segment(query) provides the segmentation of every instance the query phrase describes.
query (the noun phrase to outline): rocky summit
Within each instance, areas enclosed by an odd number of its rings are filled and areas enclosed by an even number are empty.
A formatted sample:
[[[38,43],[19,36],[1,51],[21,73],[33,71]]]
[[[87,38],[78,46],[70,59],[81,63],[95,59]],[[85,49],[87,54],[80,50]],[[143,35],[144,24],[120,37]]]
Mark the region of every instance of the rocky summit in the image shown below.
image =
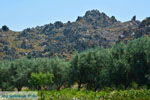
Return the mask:
[[[84,16],[79,16],[75,22],[72,22],[68,21],[67,23],[63,23],[60,21],[58,21],[52,24],[52,23],[42,26],[38,26],[34,28],[27,28],[20,32],[16,32],[11,30],[6,26],[3,26],[0,30],[0,59],[3,60],[11,60],[19,58],[24,56],[31,57],[50,57],[59,56],[64,58],[69,59],[73,52],[77,51],[80,52],[85,50],[89,48],[100,47],[107,48],[121,41],[128,43],[128,41],[141,37],[145,35],[150,36],[150,17],[146,18],[145,20],[141,21],[136,20],[136,16],[133,16],[130,21],[124,22],[119,21],[113,16],[108,16],[104,13],[97,10],[90,10],[92,11],[87,11]]]

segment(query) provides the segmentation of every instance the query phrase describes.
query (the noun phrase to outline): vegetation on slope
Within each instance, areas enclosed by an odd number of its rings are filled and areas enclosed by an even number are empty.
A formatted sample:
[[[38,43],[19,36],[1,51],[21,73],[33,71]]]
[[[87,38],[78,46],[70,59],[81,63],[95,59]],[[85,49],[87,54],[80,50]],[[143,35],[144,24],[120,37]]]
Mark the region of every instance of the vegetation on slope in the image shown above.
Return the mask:
[[[135,16],[130,20],[126,22],[121,22],[117,20],[114,16],[110,17],[108,16],[104,13],[97,10],[90,10],[92,11],[87,11],[84,16],[80,17],[78,17],[76,21],[72,22],[68,21],[67,23],[63,23],[59,21],[57,21],[53,24],[49,24],[42,26],[38,26],[34,28],[27,28],[20,32],[15,32],[10,30],[7,26],[3,26],[0,30],[0,59],[3,60],[12,60],[26,56],[29,56],[33,58],[42,57],[46,57],[50,58],[56,56],[58,56],[62,58],[70,59],[72,54],[76,51],[82,52],[82,51],[99,46],[100,47],[108,48],[117,43],[120,41],[125,41],[123,42],[127,43],[131,40],[138,38],[145,35],[149,35],[150,33],[149,18],[146,19],[141,22],[137,20]]]
[[[0,90],[12,90],[17,89],[19,92],[23,87],[27,87],[32,90],[38,90],[36,89],[45,90],[59,90],[63,88],[70,87],[74,86],[74,84],[78,84],[78,89],[86,89],[95,91],[103,89],[105,87],[112,87],[118,89],[123,89],[132,88],[133,84],[137,84],[137,87],[147,86],[148,89],[150,86],[150,41],[149,37],[142,37],[144,38],[137,39],[130,42],[126,46],[124,43],[116,44],[111,48],[107,49],[99,48],[95,49],[91,49],[81,53],[76,53],[70,61],[66,61],[57,57],[52,59],[42,58],[34,58],[36,59],[26,58],[19,59],[12,61],[0,61]],[[35,80],[39,82],[35,84],[29,82],[30,80]],[[45,83],[44,79],[48,80],[46,77],[50,77],[48,79],[53,81],[45,81],[49,83]],[[33,73],[37,74],[37,77],[33,77]],[[53,77],[52,79],[50,78],[51,74]],[[44,74],[48,73],[48,75]],[[38,86],[38,88],[34,88]]]

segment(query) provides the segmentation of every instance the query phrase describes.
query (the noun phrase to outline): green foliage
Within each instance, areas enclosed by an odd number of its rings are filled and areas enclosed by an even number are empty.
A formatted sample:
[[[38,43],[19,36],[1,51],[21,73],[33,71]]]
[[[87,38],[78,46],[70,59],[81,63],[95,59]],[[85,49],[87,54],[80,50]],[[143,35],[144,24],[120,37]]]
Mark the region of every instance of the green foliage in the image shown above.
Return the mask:
[[[121,43],[119,44],[118,44],[111,48],[110,53],[111,51],[111,56],[110,60],[111,59],[108,66],[105,68],[107,68],[106,70],[108,77],[109,82],[108,80],[108,82],[110,85],[114,85],[119,87],[120,85],[124,85],[126,88],[129,83],[128,82],[128,73],[130,69],[130,65],[129,67],[126,57],[126,45],[125,45]]]
[[[80,54],[75,55],[71,62],[70,71],[70,81],[73,83],[77,82],[79,86],[78,88],[82,87],[81,86],[81,84],[86,84],[86,85],[88,89],[92,89],[97,90],[101,85],[102,87],[102,69],[107,66],[110,57],[109,56],[109,51],[104,49],[93,49],[95,50],[90,50],[82,53]]]
[[[135,82],[140,85],[145,85],[143,84],[150,85],[147,79],[146,75],[149,75],[150,65],[150,39],[147,37],[143,37],[145,38],[141,38],[130,42],[127,46],[127,55],[126,53],[127,58],[126,56],[129,66],[130,64],[130,76],[129,74],[130,80],[131,82]]]
[[[52,74],[48,73],[32,73],[31,76],[31,78],[29,82],[32,86],[34,88],[39,90],[43,88],[45,88],[53,82],[52,80],[53,76]]]
[[[6,32],[7,31],[9,31],[9,29],[5,24],[3,27],[2,25],[2,30]]]
[[[20,91],[24,85],[25,86],[27,87],[28,85],[28,81],[30,77],[31,72],[32,74],[32,69],[30,65],[32,63],[27,59],[19,59],[17,60],[16,60],[12,62],[11,61],[10,70],[9,68],[10,72],[11,76],[10,76],[12,80],[13,85],[19,90],[17,91]]]
[[[46,88],[50,90],[59,90],[63,88],[74,86],[78,83],[78,89],[85,89],[97,91],[98,90],[105,89],[105,87],[112,88],[113,90],[118,89],[118,90],[122,89],[135,88],[133,89],[144,88],[145,85],[147,89],[150,88],[150,38],[146,37],[141,38],[132,41],[127,44],[119,43],[108,49],[101,48],[93,49],[88,50],[81,53],[76,53],[70,61],[66,61],[57,57],[49,59],[47,58],[41,58],[29,59],[25,58],[19,59],[12,61],[0,61],[0,90],[13,90],[17,88],[19,92],[23,87],[27,87],[31,89],[35,89]],[[29,79],[32,85],[28,85]],[[53,74],[53,79],[52,77],[50,74]],[[45,81],[49,83],[47,85]],[[50,82],[53,81],[53,83]]]
[[[14,86],[13,87],[12,81],[10,76],[11,76],[9,68],[10,67],[10,63],[8,62],[3,61],[5,62],[0,62],[0,89],[3,91],[13,90]]]
[[[68,81],[68,77],[69,63],[64,61],[63,59],[55,58],[54,58],[50,60],[50,62],[49,66],[51,67],[53,75],[54,75],[52,87],[51,85],[51,88],[55,89],[60,90],[61,87],[66,85]]]
[[[149,100],[150,96],[150,90],[131,90],[115,91],[117,90],[113,91],[108,91],[110,92],[105,91],[101,91],[97,92],[82,90],[83,91],[79,90],[81,91],[70,89],[63,89],[65,90],[57,91],[45,91],[44,94],[46,98],[46,100]]]

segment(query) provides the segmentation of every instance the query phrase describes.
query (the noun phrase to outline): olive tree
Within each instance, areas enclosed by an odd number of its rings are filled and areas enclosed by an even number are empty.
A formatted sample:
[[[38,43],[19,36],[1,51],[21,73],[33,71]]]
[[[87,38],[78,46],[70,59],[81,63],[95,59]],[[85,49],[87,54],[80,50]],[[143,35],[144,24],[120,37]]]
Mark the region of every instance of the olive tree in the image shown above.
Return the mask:
[[[149,74],[150,66],[150,41],[149,37],[142,37],[142,38],[131,41],[127,46],[127,59],[129,64],[131,68],[131,70],[130,77],[131,81],[138,83],[140,85],[148,84],[148,81],[146,76]]]
[[[64,60],[57,57],[56,58],[50,59],[49,64],[49,65],[52,70],[52,72],[54,76],[53,80],[53,84],[52,84],[51,88],[55,89],[60,90],[60,89],[63,85],[65,87],[68,82],[68,75],[69,63],[65,61]]]
[[[30,78],[29,82],[33,88],[39,90],[47,88],[53,81],[52,80],[53,78],[53,74],[49,73],[32,73]]]

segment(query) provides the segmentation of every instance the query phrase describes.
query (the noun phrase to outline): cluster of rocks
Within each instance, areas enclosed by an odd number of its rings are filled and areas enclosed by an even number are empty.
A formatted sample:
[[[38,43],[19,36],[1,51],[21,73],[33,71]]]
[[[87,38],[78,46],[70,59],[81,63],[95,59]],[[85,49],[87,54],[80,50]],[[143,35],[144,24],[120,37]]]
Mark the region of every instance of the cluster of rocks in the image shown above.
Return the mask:
[[[146,34],[150,34],[150,18],[145,19],[141,22],[137,20],[136,21],[136,16],[132,16],[134,17],[129,21],[125,22],[121,22],[117,20],[114,16],[110,17],[106,15],[106,14],[102,12],[102,13],[97,10],[90,10],[92,11],[87,11],[83,17],[78,17],[76,21],[72,22],[68,21],[67,23],[63,23],[60,21],[58,21],[53,24],[52,23],[42,26],[38,26],[34,28],[28,28],[19,33],[19,34],[12,36],[14,39],[12,42],[17,46],[12,48],[8,40],[4,40],[0,30],[0,47],[2,44],[3,48],[3,49],[0,48],[1,52],[5,55],[0,59],[16,58],[21,56],[40,57],[47,57],[60,56],[65,57],[71,54],[75,51],[79,51],[80,52],[86,50],[86,49],[95,47],[99,46],[105,48],[107,48],[118,42],[123,41],[127,43],[129,40],[133,39],[138,38]]]

